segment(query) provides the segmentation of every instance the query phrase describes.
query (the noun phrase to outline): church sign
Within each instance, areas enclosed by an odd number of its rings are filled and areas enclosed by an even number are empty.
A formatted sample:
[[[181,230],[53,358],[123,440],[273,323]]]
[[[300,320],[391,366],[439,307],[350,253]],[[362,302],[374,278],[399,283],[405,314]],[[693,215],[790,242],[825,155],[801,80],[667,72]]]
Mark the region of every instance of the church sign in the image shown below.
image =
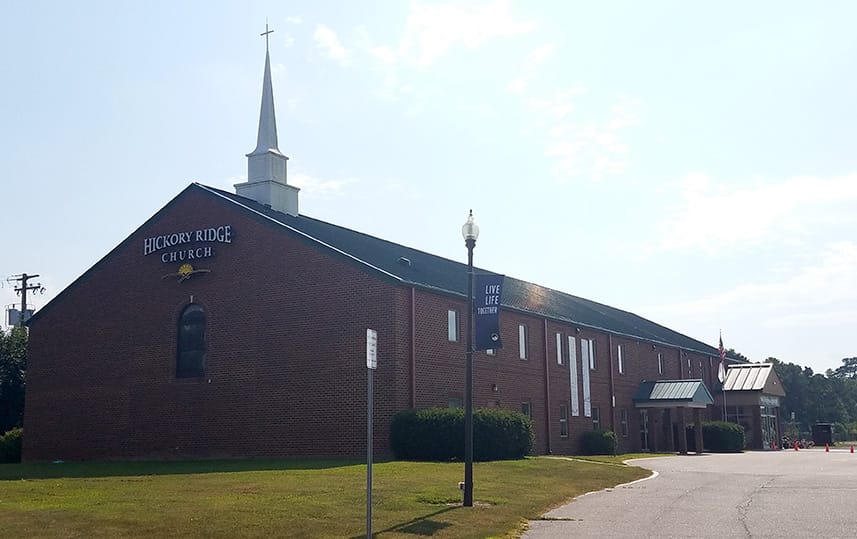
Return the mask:
[[[231,225],[222,225],[215,227],[203,228],[195,230],[176,232],[145,238],[143,242],[143,255],[146,256],[167,250],[159,255],[162,263],[182,262],[200,259],[209,258],[215,255],[215,250],[213,246],[204,244],[232,244],[232,230]]]

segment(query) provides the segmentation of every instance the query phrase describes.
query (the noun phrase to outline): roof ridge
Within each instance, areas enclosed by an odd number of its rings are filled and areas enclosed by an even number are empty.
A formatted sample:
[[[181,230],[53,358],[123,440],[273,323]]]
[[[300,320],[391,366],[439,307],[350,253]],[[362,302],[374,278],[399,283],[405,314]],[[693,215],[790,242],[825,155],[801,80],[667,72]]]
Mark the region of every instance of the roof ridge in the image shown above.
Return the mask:
[[[398,282],[460,296],[464,295],[464,279],[459,283],[453,271],[467,267],[464,263],[364,232],[305,215],[287,214],[248,198],[216,188],[197,183],[199,187],[279,224],[368,267],[393,277]],[[507,281],[504,308],[585,327],[614,335],[711,356],[717,355],[717,348],[632,312],[513,276],[506,275]],[[426,258],[423,264],[408,265],[406,269],[397,265],[401,256],[408,258],[415,256]],[[477,267],[478,273],[501,274],[488,269]],[[345,245],[349,237],[338,237],[339,233],[350,236],[357,244]],[[541,297],[540,308],[531,301],[535,297]]]

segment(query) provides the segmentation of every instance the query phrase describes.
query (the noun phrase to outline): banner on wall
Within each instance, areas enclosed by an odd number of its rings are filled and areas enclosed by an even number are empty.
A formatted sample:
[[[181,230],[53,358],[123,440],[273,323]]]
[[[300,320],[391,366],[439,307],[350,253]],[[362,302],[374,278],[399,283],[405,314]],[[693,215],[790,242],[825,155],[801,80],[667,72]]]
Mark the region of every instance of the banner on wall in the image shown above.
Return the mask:
[[[488,274],[476,274],[474,278],[475,345],[474,350],[481,351],[502,348],[502,341],[500,337],[499,322],[500,309],[504,279],[504,275]]]

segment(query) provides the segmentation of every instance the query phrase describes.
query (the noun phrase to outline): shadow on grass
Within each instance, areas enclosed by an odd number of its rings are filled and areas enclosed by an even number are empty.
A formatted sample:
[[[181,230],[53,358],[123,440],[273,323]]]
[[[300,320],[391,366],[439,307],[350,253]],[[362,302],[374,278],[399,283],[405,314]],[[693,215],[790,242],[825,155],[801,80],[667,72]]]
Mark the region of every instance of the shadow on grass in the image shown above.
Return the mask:
[[[313,470],[365,465],[365,462],[356,460],[308,460],[304,459],[270,460],[253,460],[148,461],[85,462],[0,464],[0,481],[9,480],[35,479],[76,478],[158,475],[195,474],[258,471]]]
[[[433,520],[431,518],[457,508],[456,506],[449,506],[434,512],[407,522],[395,525],[385,529],[373,531],[373,537],[383,533],[394,532],[405,533],[423,536],[430,536],[441,530],[453,525],[451,523]],[[351,539],[359,539],[365,537],[365,534],[353,536]]]

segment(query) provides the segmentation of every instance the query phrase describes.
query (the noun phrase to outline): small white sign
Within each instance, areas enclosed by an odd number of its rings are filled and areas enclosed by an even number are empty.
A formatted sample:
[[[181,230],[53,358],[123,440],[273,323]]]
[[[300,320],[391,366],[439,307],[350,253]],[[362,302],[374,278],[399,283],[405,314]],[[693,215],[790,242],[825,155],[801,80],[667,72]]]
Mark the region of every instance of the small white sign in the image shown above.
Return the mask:
[[[367,329],[366,338],[366,356],[367,368],[372,369],[376,369],[377,365],[377,331],[371,329]]]

